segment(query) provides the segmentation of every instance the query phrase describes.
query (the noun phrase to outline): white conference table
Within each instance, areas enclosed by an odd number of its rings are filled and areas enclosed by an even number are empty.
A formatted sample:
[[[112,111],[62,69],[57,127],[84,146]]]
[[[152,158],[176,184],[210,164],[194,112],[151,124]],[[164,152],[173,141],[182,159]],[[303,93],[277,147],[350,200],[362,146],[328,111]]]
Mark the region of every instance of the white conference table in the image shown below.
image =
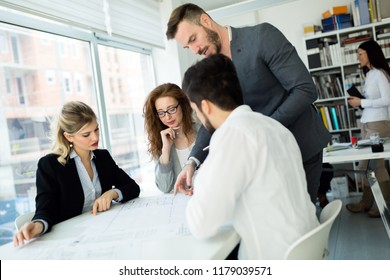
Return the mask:
[[[179,193],[175,198],[172,194],[163,194],[155,196],[137,198],[126,203],[113,205],[109,211],[100,213],[96,216],[86,213],[65,221],[54,226],[50,232],[30,242],[24,246],[15,248],[11,242],[0,247],[0,259],[4,260],[27,259],[43,260],[48,259],[60,260],[65,259],[86,259],[90,260],[103,259],[121,260],[125,259],[146,260],[192,260],[225,259],[240,241],[240,237],[230,225],[226,225],[221,228],[217,236],[206,240],[197,240],[189,232],[185,219],[185,207],[189,197]]]
[[[373,153],[370,146],[366,147],[357,149],[352,147],[350,148],[336,151],[324,152],[323,157],[323,162],[332,164],[357,161],[364,160],[383,159],[390,158],[390,143],[388,139],[383,145],[385,151]],[[376,202],[378,206],[385,229],[390,239],[390,212],[387,206],[378,182],[373,171],[367,169],[366,174],[367,178],[370,185]]]

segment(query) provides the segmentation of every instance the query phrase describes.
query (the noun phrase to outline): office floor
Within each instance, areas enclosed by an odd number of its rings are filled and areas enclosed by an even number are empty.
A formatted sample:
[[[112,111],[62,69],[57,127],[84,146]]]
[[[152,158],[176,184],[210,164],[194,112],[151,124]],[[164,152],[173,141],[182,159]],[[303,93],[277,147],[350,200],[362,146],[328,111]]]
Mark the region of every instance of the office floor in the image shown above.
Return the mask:
[[[361,198],[358,196],[351,196],[353,197],[342,198],[343,206],[340,214],[334,223],[330,234],[329,245],[329,259],[338,260],[390,260],[390,239],[386,232],[384,225],[381,218],[372,218],[368,217],[367,213],[352,213],[347,210],[345,206],[348,203],[358,202]],[[331,196],[328,200],[332,200]]]

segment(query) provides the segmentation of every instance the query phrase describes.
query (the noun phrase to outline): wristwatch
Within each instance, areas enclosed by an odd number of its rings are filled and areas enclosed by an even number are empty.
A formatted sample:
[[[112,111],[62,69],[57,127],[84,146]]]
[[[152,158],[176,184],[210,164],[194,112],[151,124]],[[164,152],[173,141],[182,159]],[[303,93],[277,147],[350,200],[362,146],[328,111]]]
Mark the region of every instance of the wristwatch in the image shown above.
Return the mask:
[[[188,159],[184,165],[183,168],[187,165],[192,165],[195,171],[197,168],[197,163],[192,159]]]

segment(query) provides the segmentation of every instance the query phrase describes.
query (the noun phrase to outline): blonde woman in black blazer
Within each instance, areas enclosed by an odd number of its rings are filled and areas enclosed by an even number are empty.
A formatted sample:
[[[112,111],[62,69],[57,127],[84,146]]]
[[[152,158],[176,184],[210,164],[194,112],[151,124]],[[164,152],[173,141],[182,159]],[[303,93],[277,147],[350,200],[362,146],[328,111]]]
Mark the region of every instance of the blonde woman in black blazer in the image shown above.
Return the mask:
[[[98,149],[99,135],[99,129],[96,116],[92,109],[87,105],[78,101],[71,101],[64,105],[55,126],[52,130],[54,139],[52,153],[41,158],[38,163],[36,178],[37,193],[35,214],[31,222],[26,223],[14,237],[14,246],[24,245],[24,240],[29,240],[51,230],[53,225],[90,210],[92,214],[110,209],[112,201],[124,202],[139,196],[140,190],[139,185],[121,169],[117,165],[107,150]]]

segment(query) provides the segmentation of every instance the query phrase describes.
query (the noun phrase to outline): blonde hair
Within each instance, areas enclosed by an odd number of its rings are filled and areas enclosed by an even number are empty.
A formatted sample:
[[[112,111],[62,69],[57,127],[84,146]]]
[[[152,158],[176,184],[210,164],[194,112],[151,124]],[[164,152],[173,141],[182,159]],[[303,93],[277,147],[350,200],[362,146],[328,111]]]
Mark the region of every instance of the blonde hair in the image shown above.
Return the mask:
[[[70,135],[74,135],[85,127],[93,121],[97,119],[95,114],[91,107],[84,103],[80,101],[71,101],[63,105],[62,109],[56,120],[52,124],[51,130],[52,138],[52,153],[60,156],[56,159],[63,165],[67,163],[71,149],[70,144],[71,144],[64,135],[64,131]]]

